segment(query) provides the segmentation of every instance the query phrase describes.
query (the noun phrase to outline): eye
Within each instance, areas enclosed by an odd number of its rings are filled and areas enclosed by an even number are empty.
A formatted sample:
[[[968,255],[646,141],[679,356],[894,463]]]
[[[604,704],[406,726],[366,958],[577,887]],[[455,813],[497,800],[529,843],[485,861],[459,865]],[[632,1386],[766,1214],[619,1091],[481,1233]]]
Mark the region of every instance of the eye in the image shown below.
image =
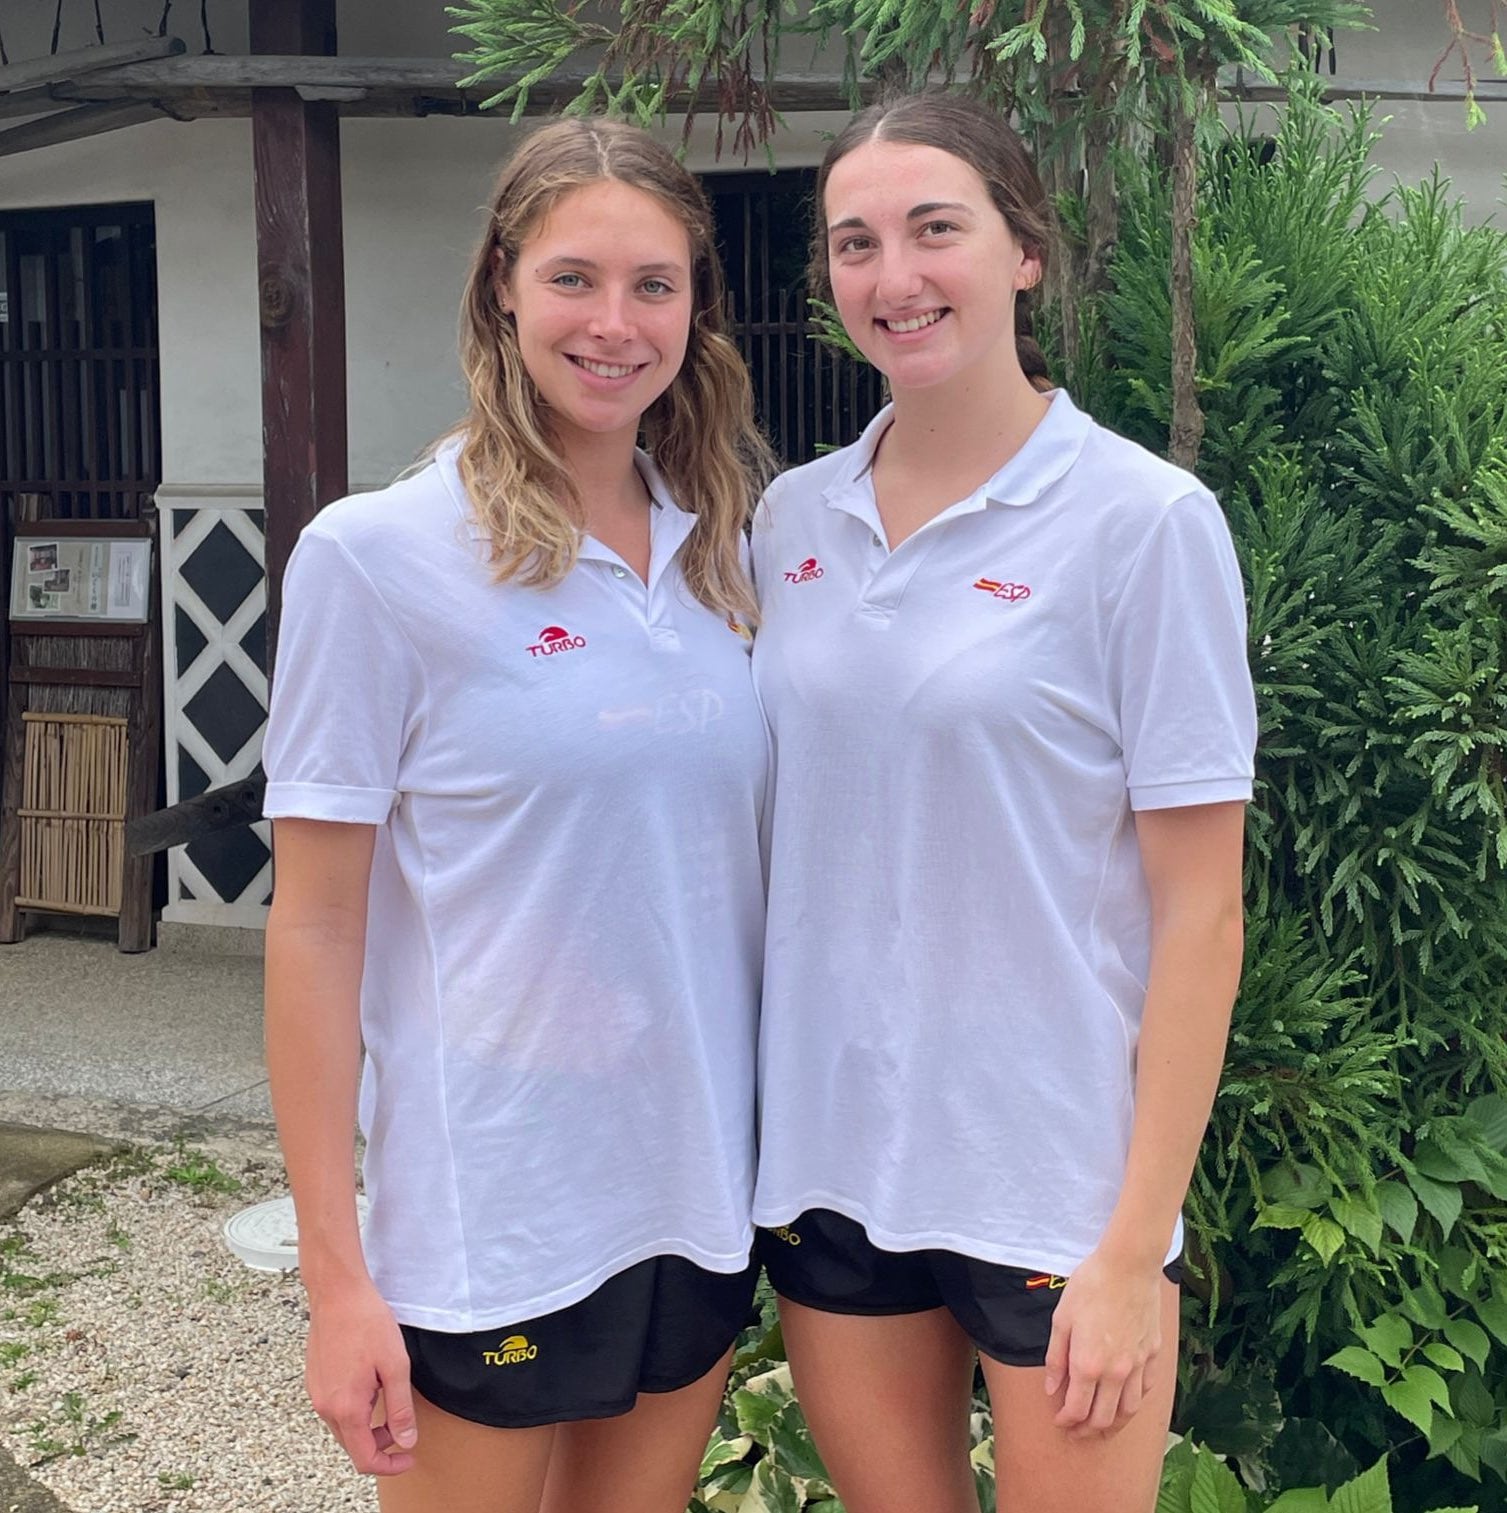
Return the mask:
[[[665,280],[660,278],[650,278],[645,280],[641,287],[645,293],[654,296],[673,294],[675,291],[673,286]]]
[[[871,243],[871,239],[863,235],[855,235],[841,238],[837,244],[835,250],[840,255],[867,250]]]
[[[556,286],[569,289],[585,288],[585,281],[583,276],[575,272],[562,272],[551,279],[551,283]]]
[[[957,231],[958,227],[953,223],[942,220],[934,220],[926,223],[922,228],[924,234],[931,235],[944,235],[948,233]]]

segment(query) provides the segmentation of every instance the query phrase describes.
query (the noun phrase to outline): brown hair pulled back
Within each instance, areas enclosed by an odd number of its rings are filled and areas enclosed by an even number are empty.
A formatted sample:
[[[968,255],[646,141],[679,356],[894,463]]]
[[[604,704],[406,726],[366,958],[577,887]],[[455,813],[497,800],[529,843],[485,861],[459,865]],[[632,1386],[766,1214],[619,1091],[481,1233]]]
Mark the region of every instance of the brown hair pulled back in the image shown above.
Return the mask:
[[[1050,256],[1053,222],[1048,200],[1025,144],[999,113],[969,96],[937,89],[886,97],[856,114],[829,146],[818,173],[808,283],[813,292],[830,300],[831,286],[825,195],[828,178],[839,161],[858,147],[873,140],[937,148],[965,162],[981,176],[993,202],[1023,250],[1039,258],[1044,274]],[[1018,293],[1015,304],[1017,353],[1025,376],[1039,389],[1051,388],[1046,360],[1033,332],[1036,289]]]
[[[747,369],[726,330],[723,274],[715,251],[713,214],[699,182],[665,146],[637,127],[598,119],[564,119],[542,127],[526,138],[504,165],[490,199],[487,225],[473,258],[460,313],[460,356],[471,403],[460,427],[459,471],[478,519],[490,535],[498,580],[543,587],[559,582],[575,564],[581,540],[581,508],[574,481],[551,433],[548,410],[526,370],[512,317],[503,311],[501,294],[529,234],[570,190],[607,179],[651,194],[686,228],[691,253],[692,313],[686,357],[674,381],[642,418],[645,439],[672,494],[698,517],[681,559],[687,586],[698,601],[719,613],[756,618],[756,607],[742,565],[742,528],[773,469],[772,457],[755,421]]]

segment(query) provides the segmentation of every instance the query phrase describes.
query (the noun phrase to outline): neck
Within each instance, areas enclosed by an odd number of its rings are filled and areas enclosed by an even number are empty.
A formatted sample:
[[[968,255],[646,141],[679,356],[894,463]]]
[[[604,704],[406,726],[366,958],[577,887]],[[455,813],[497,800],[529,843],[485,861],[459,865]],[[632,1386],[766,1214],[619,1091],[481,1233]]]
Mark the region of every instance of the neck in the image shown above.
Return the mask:
[[[1003,370],[964,372],[945,382],[922,389],[894,390],[894,420],[884,446],[907,467],[943,478],[964,474],[986,477],[997,471],[1024,443],[1045,414],[1050,400],[1028,381],[1014,359]]]
[[[594,531],[593,521],[600,517],[640,511],[644,508],[646,488],[634,464],[635,435],[626,431],[607,434],[574,431],[554,437],[577,491],[584,514],[583,525],[588,532]]]

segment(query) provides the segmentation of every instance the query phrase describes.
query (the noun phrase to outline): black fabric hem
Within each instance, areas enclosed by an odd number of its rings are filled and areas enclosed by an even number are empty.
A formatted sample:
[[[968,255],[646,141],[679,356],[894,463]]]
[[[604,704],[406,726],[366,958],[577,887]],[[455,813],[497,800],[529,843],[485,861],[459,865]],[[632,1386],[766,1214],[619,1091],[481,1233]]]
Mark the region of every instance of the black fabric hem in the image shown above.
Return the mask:
[[[451,1416],[486,1427],[501,1429],[525,1429],[567,1422],[612,1418],[627,1415],[635,1405],[637,1397],[625,1403],[578,1406],[545,1410],[531,1414],[512,1414],[503,1416],[484,1416],[478,1412],[462,1411],[435,1401],[415,1382],[415,1388],[431,1406]]]
[[[918,1305],[906,1303],[887,1305],[858,1305],[847,1303],[838,1303],[825,1299],[819,1300],[801,1297],[781,1288],[777,1283],[772,1283],[777,1298],[820,1312],[850,1316],[898,1317],[944,1309],[949,1306],[943,1301]]]

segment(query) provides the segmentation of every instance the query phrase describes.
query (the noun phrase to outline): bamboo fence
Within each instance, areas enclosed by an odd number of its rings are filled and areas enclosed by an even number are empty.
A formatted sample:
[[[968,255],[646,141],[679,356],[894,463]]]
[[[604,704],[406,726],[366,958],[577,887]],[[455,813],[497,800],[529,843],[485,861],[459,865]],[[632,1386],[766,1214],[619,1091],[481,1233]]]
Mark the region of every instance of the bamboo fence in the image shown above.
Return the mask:
[[[119,915],[121,908],[129,748],[126,719],[84,714],[26,712],[22,793],[19,814],[21,834],[20,907],[93,915]]]

